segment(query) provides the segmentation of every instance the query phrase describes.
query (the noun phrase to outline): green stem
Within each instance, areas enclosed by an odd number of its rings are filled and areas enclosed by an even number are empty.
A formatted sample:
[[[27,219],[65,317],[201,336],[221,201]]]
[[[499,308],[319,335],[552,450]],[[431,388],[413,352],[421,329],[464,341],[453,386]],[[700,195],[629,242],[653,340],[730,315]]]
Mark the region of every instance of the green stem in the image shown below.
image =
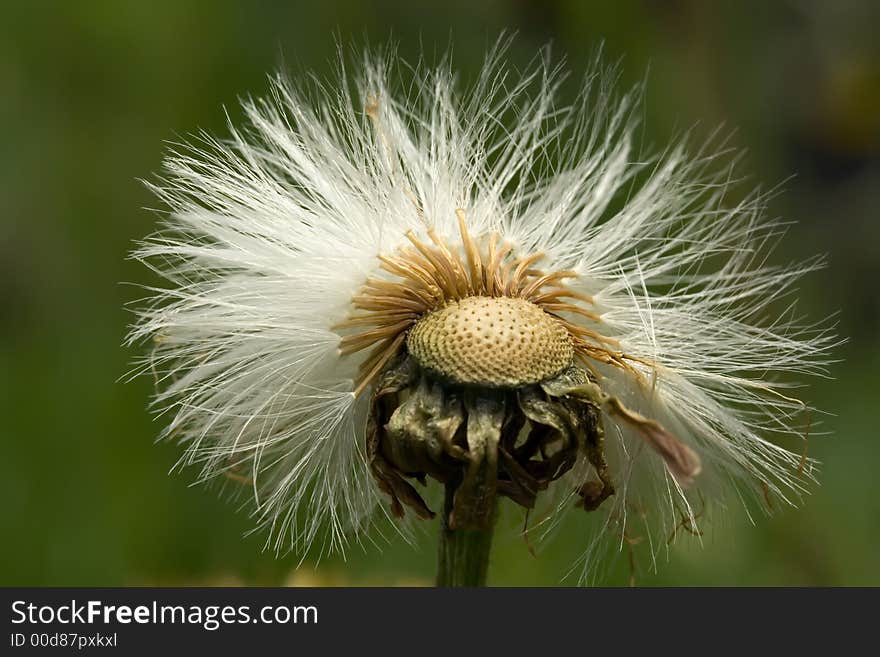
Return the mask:
[[[445,490],[445,505],[439,542],[438,569],[436,583],[437,587],[472,587],[485,586],[495,517],[498,510],[494,509],[488,529],[475,530],[469,529],[453,530],[448,525],[448,519],[452,509],[454,488],[448,485]]]

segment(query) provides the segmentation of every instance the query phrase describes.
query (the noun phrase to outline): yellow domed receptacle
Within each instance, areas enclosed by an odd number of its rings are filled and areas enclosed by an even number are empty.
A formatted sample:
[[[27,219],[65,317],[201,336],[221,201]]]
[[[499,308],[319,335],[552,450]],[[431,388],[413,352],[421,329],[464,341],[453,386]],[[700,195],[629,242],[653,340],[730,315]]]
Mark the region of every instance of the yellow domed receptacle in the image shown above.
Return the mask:
[[[427,314],[414,325],[407,338],[407,349],[422,367],[455,383],[499,388],[516,387],[540,382],[559,373],[572,363],[574,351],[570,334],[563,326],[538,306],[522,298],[474,296],[451,302]]]

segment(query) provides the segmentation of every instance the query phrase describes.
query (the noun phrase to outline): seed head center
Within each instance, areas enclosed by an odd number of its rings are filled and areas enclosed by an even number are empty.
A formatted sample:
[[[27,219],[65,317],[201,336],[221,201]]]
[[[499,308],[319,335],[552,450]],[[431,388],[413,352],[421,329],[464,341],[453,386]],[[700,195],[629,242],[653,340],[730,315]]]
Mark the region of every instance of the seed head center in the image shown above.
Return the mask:
[[[420,319],[411,329],[407,338],[407,349],[422,367],[456,383],[498,387],[516,387],[537,383],[557,374],[572,363],[574,353],[571,336],[564,326],[533,303],[521,298],[473,296],[450,302]]]

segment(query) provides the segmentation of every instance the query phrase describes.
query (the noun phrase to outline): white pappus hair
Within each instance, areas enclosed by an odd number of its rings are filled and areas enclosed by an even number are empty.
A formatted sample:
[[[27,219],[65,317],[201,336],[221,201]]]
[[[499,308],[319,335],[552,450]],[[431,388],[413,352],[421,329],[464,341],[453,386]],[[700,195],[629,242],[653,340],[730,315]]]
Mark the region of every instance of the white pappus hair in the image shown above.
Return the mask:
[[[405,232],[458,235],[456,210],[463,209],[472,235],[497,231],[518,253],[543,252],[547,268],[578,272],[570,286],[594,299],[604,333],[618,340],[642,376],[598,363],[609,392],[643,415],[655,419],[700,455],[704,469],[693,489],[683,490],[627,424],[606,415],[606,442],[619,490],[592,524],[595,536],[585,539],[586,565],[605,536],[618,541],[653,527],[663,540],[648,538],[654,552],[683,520],[694,530],[703,500],[728,487],[794,502],[811,476],[813,462],[778,445],[777,437],[804,436],[806,405],[790,396],[790,375],[823,375],[834,338],[824,324],[807,325],[781,302],[804,273],[823,265],[819,258],[795,265],[774,265],[767,257],[785,226],[764,216],[765,194],[735,197],[729,154],[712,146],[689,154],[684,141],[651,158],[634,151],[640,91],[615,95],[616,72],[594,64],[572,106],[556,104],[562,72],[542,57],[523,74],[506,67],[504,44],[492,50],[476,83],[462,92],[447,63],[406,69],[393,65],[394,53],[366,57],[356,86],[342,69],[329,86],[313,79],[300,86],[281,76],[273,78],[270,97],[244,102],[247,124],[222,141],[204,134],[167,155],[163,177],[150,186],[169,209],[160,231],[143,241],[133,254],[165,279],[139,307],[128,341],[155,343],[135,372],[153,372],[159,382],[155,405],[171,418],[162,434],[186,447],[180,465],[198,465],[202,481],[226,476],[242,482],[257,526],[268,530],[267,545],[277,550],[340,549],[369,525],[383,501],[367,467],[362,440],[369,396],[353,394],[360,358],[337,356],[340,335],[331,328],[348,314],[352,296],[378,268],[377,255],[392,253],[406,241]],[[573,506],[563,479],[554,505],[560,510]]]

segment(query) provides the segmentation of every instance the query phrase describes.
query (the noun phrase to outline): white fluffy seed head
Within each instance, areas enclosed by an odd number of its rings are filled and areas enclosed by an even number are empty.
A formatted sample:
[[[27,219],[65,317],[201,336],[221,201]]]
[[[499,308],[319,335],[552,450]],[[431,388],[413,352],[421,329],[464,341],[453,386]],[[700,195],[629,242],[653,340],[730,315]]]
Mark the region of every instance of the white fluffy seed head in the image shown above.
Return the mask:
[[[614,96],[614,72],[595,66],[584,79],[577,102],[567,107],[556,104],[561,74],[542,58],[522,76],[507,69],[502,46],[492,50],[476,83],[462,90],[447,64],[401,71],[391,55],[365,59],[354,90],[343,72],[331,88],[274,78],[269,96],[245,103],[248,125],[221,141],[204,134],[167,157],[164,176],[151,186],[170,209],[161,229],[143,242],[134,254],[166,280],[141,307],[129,341],[151,339],[155,346],[136,370],[157,376],[156,406],[170,419],[163,434],[185,446],[180,465],[196,465],[200,481],[226,477],[246,489],[254,518],[275,550],[339,549],[369,526],[380,499],[362,454],[367,395],[353,395],[360,359],[337,355],[341,336],[332,328],[351,314],[351,298],[370,276],[381,276],[377,256],[397,253],[409,231],[425,241],[429,228],[452,243],[458,233],[456,210],[463,209],[472,235],[498,234],[513,247],[513,256],[542,252],[546,271],[576,271],[569,286],[592,301],[597,318],[567,316],[572,323],[610,337],[631,359],[626,368],[597,360],[592,365],[607,392],[666,427],[700,455],[705,469],[694,488],[685,492],[628,426],[611,415],[603,418],[617,492],[593,523],[594,536],[585,543],[584,574],[604,537],[619,545],[638,534],[655,552],[685,517],[693,530],[711,493],[732,487],[793,502],[803,490],[813,463],[776,444],[779,437],[804,435],[806,405],[792,397],[788,375],[822,375],[833,339],[826,329],[802,323],[792,309],[776,310],[802,274],[822,264],[774,265],[766,257],[783,226],[764,217],[764,197],[757,193],[741,199],[729,194],[731,175],[712,146],[691,155],[681,143],[652,158],[635,153],[632,141],[639,93]],[[570,506],[576,471],[557,484],[559,511]]]

